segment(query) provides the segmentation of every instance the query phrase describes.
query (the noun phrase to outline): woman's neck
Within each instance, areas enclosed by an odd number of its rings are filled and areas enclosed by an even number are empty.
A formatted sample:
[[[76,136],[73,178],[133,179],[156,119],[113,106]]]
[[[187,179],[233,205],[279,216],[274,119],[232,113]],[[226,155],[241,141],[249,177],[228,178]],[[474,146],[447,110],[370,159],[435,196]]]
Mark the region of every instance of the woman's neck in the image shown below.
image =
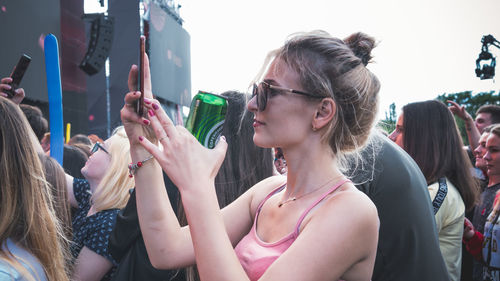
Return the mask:
[[[296,149],[283,150],[287,165],[287,194],[300,195],[311,191],[322,185],[330,180],[332,181],[336,178],[340,178],[342,175],[338,167],[335,156],[328,150],[317,148],[318,149],[311,148],[303,151]]]
[[[488,187],[495,185],[499,183],[500,183],[500,175],[491,175],[490,177],[489,175],[488,182]]]
[[[100,182],[100,180],[93,179],[89,178],[86,178],[87,182],[89,183],[90,189],[90,190],[92,194],[95,193],[96,190]]]

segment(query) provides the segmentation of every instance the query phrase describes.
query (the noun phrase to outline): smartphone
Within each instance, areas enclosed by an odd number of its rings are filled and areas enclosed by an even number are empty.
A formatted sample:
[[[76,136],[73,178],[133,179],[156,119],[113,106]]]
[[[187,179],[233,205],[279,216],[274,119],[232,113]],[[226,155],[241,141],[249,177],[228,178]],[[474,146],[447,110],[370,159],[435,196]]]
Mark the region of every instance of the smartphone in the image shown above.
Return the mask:
[[[13,80],[10,84],[12,88],[11,89],[11,90],[5,92],[8,94],[9,98],[12,98],[15,94],[14,90],[18,88],[23,77],[31,61],[31,57],[27,54],[23,54],[20,58],[17,64],[13,70],[10,76]]]
[[[140,99],[137,101],[136,106],[136,111],[139,116],[143,116],[144,110],[144,93],[145,67],[144,63],[145,59],[145,36],[142,35],[140,38],[140,54],[139,56],[140,58],[138,76],[138,87],[141,94]]]

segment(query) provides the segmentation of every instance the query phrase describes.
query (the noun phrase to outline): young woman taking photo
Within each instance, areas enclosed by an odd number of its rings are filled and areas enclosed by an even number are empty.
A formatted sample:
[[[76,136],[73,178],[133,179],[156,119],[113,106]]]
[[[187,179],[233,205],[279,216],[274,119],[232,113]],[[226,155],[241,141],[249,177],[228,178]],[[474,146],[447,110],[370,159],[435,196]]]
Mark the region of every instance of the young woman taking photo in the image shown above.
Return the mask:
[[[373,39],[362,33],[356,33],[344,40],[337,39],[324,32],[297,33],[286,41],[285,45],[269,54],[247,107],[254,115],[254,143],[265,148],[281,147],[289,170],[287,175],[268,178],[258,183],[221,211],[216,198],[214,179],[223,160],[227,145],[223,137],[214,149],[206,149],[183,127],[175,126],[155,100],[146,99],[149,121],[137,115],[133,106],[139,95],[133,88],[133,78],[129,83],[131,91],[126,96],[121,116],[130,141],[132,162],[137,163],[153,155],[157,161],[149,161],[133,172],[136,185],[138,214],[144,239],[151,262],[158,268],[178,268],[196,263],[202,280],[370,280],[373,269],[377,246],[379,221],[375,207],[366,195],[358,190],[341,172],[340,160],[344,153],[356,151],[365,143],[375,120],[380,82],[366,67],[371,58],[370,53],[375,44]],[[180,191],[189,226],[181,228],[167,198],[161,175],[162,167]],[[154,139],[145,137],[145,123],[152,127],[163,149],[156,147]],[[151,98],[149,73],[146,73],[147,95]],[[134,77],[137,68],[133,67],[129,77]]]

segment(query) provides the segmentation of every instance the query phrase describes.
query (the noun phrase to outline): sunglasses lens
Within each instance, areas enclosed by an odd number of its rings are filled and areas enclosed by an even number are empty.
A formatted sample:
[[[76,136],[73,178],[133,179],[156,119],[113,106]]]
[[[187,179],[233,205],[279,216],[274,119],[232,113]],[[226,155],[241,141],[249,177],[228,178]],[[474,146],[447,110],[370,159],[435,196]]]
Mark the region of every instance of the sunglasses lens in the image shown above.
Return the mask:
[[[258,107],[259,105],[258,91],[258,87],[256,83],[255,85],[254,83],[252,93],[252,98],[256,97],[257,96],[256,100],[257,104]]]
[[[267,101],[267,88],[265,84],[264,83],[260,83],[258,91],[259,91],[258,100],[258,107],[260,111],[263,111],[265,109]]]
[[[99,147],[98,148],[98,143],[96,143],[93,147],[91,151],[92,154],[96,152],[97,151]]]

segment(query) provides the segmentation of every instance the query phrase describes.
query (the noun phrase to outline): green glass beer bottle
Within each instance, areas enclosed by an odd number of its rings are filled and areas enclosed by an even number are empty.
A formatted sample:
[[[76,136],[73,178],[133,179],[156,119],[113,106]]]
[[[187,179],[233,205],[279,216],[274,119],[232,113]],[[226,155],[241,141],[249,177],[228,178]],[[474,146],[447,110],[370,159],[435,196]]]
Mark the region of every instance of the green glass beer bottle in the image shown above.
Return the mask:
[[[222,96],[202,91],[199,91],[197,95],[193,99],[190,107],[190,111],[186,123],[186,129],[192,133],[198,140],[201,144],[208,148],[214,148],[222,132],[223,127],[227,110],[227,98]]]

